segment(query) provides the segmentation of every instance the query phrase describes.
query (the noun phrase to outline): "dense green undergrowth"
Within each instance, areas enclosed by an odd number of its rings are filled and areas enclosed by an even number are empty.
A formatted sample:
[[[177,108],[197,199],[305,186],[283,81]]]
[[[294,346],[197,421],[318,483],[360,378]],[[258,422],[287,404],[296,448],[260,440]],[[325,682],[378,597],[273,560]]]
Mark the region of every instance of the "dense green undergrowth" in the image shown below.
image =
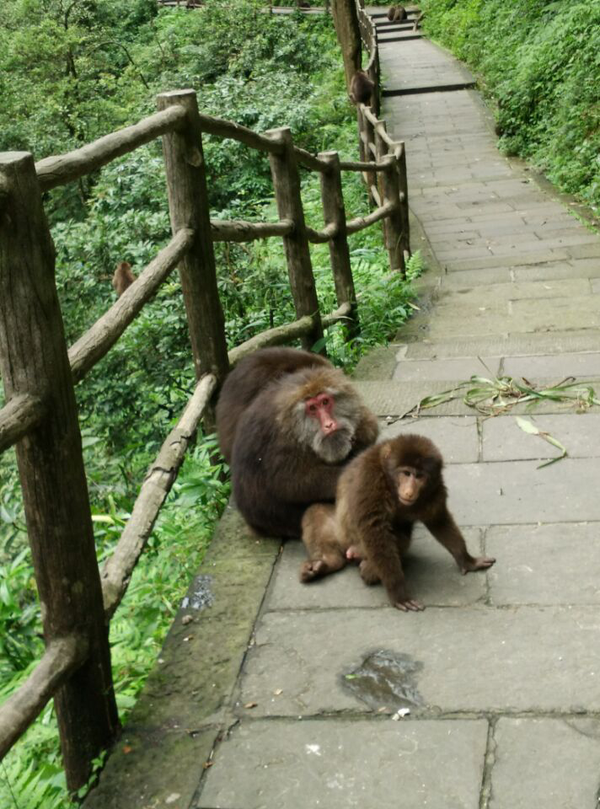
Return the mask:
[[[356,123],[345,90],[342,65],[329,17],[268,16],[259,0],[208,0],[200,10],[157,9],[154,0],[87,0],[77,4],[61,0],[5,0],[0,6],[0,150],[32,150],[36,159],[72,149],[155,111],[155,95],[167,89],[196,88],[200,110],[239,122],[258,131],[290,125],[296,143],[313,152],[336,148],[344,159],[357,159]],[[77,388],[85,457],[99,561],[109,556],[131,511],[144,471],[184,406],[195,382],[178,278],[172,276],[112,350]],[[147,146],[77,183],[52,192],[45,200],[57,252],[57,283],[69,345],[115,301],[110,279],[116,262],[127,259],[138,273],[170,239],[170,229],[160,143]],[[219,465],[209,463],[215,440],[201,436],[185,463],[111,628],[113,670],[121,715],[124,720],[142,685],[229,493]],[[0,701],[30,673],[42,651],[40,618],[13,452],[0,459]],[[268,327],[294,319],[283,249],[278,239],[248,245],[216,244],[219,287],[230,346]],[[327,332],[327,350],[336,363],[350,369],[366,346],[384,342],[410,313],[411,287],[390,272],[379,226],[351,237],[351,257],[360,305],[361,335],[348,343],[340,325]],[[0,806],[22,809],[57,809],[68,806],[60,758],[52,704],[0,765]],[[276,219],[268,159],[234,142],[204,139],[212,218]],[[337,308],[326,246],[316,246],[311,254],[323,312]],[[303,193],[307,219],[315,228],[323,225],[318,177],[303,173]],[[349,217],[368,211],[362,180],[352,172],[345,177],[344,195]]]
[[[568,3],[555,0],[423,0],[426,32],[448,47],[479,74],[486,92],[496,103],[500,146],[508,152],[532,160],[560,189],[575,194],[597,210],[600,205],[600,0],[578,0]]]

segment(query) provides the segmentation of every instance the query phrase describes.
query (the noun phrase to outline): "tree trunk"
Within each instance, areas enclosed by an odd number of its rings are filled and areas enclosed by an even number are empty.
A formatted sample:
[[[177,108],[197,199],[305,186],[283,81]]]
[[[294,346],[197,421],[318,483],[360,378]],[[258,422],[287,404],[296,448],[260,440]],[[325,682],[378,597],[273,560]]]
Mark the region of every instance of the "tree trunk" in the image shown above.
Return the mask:
[[[332,0],[331,5],[333,19],[338,41],[340,45],[344,64],[347,88],[349,90],[352,77],[356,70],[361,69],[361,42],[355,0]]]

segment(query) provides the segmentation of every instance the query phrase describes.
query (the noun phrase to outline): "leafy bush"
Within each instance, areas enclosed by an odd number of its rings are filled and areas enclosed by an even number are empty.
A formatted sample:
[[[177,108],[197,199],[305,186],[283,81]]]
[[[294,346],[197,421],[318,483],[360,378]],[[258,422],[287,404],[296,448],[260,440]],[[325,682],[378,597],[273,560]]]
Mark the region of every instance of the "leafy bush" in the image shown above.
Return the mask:
[[[480,74],[486,91],[497,103],[497,116],[501,147],[508,152],[531,159],[561,189],[578,195],[589,204],[598,207],[600,199],[600,0],[582,0],[569,4],[548,0],[423,0],[426,30],[450,48]]]

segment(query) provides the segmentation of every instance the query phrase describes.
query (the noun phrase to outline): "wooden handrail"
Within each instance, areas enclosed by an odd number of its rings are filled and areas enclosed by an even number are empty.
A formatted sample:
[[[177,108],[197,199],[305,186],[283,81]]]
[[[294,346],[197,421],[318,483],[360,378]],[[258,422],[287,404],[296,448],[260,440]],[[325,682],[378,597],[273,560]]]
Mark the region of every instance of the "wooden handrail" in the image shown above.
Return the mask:
[[[347,222],[347,230],[349,234],[352,234],[358,232],[387,217],[396,210],[396,204],[393,202],[387,202],[374,210],[369,214],[363,217],[357,217]]]
[[[37,666],[29,676],[19,687],[0,707],[0,761],[39,715],[50,699],[76,668],[84,662],[88,653],[89,645],[85,637],[76,635],[60,638],[50,642]]]
[[[176,427],[169,433],[153,463],[149,468],[133,508],[131,516],[112,555],[105,564],[101,574],[102,589],[106,618],[110,619],[124,596],[133,570],[148,540],[159,512],[176,478],[187,448],[194,436],[201,418],[217,385],[217,377],[209,373],[199,381]]]
[[[45,158],[37,162],[35,166],[41,190],[46,191],[77,179],[105,165],[118,157],[128,153],[166,133],[184,126],[186,115],[184,110],[173,108],[155,114],[144,119],[136,124],[106,135],[95,141],[80,148],[64,154]]]
[[[21,394],[13,397],[0,411],[0,453],[16,443],[40,422],[46,411],[46,407],[42,398],[29,394]]]
[[[218,242],[226,241],[239,242],[247,242],[270,237],[281,237],[290,234],[293,229],[293,223],[289,220],[284,220],[272,223],[264,222],[249,222],[241,220],[211,220],[211,230],[213,241]]]

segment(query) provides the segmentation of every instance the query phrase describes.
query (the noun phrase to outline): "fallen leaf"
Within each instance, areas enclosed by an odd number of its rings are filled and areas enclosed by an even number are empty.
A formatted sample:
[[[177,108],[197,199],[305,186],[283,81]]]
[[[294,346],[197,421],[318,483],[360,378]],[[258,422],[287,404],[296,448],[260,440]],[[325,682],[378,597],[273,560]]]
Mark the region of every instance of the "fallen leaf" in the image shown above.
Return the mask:
[[[254,702],[249,702],[244,705],[245,710],[246,709],[251,709],[257,707],[258,703]]]

